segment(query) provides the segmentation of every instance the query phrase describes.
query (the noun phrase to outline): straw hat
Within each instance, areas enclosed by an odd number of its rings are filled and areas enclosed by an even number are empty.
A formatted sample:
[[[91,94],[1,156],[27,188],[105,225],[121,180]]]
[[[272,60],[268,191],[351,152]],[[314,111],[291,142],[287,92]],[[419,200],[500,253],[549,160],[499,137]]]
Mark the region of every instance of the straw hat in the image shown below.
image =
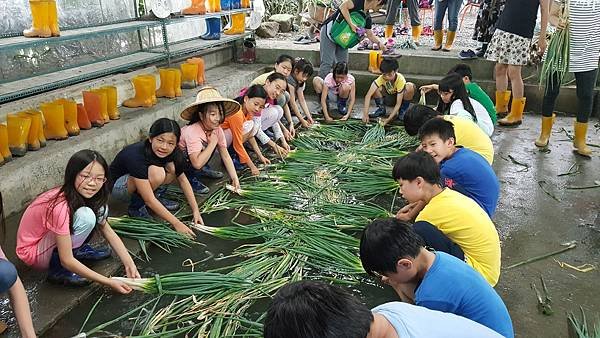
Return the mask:
[[[197,94],[195,102],[184,109],[180,115],[182,119],[187,120],[191,120],[192,116],[196,113],[201,105],[208,103],[222,103],[224,107],[224,116],[226,117],[239,111],[241,108],[240,104],[234,100],[222,97],[218,90],[213,87],[207,86],[201,88]]]

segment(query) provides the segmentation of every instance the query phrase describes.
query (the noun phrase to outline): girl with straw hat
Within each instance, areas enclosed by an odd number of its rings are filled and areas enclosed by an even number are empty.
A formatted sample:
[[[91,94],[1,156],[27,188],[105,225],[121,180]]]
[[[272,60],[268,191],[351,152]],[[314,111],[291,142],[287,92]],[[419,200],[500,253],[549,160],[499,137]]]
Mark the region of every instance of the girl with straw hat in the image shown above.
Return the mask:
[[[181,118],[190,122],[182,128],[179,146],[187,158],[187,165],[186,174],[195,193],[207,193],[208,189],[198,178],[217,149],[234,187],[239,190],[240,184],[232,159],[227,150],[227,142],[224,131],[219,125],[224,122],[226,117],[240,111],[240,104],[234,100],[222,97],[216,88],[206,86],[197,93],[196,101],[185,109],[181,114]],[[212,177],[219,178],[224,175],[219,172],[205,169],[204,171],[213,172]]]

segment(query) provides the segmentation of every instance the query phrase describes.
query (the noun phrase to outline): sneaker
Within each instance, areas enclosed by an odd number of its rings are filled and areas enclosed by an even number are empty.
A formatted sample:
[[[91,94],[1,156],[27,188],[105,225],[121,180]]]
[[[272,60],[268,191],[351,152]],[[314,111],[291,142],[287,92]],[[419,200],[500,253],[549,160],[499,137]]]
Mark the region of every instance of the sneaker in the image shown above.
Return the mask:
[[[382,105],[378,107],[377,110],[369,114],[369,117],[372,118],[377,118],[383,116],[385,116],[386,112],[386,110],[385,106]]]
[[[105,259],[110,257],[112,251],[110,247],[106,246],[94,248],[90,245],[86,243],[80,247],[73,250],[73,255],[76,259],[80,260],[97,261]]]
[[[338,103],[337,106],[338,113],[341,115],[346,115],[347,111],[347,105],[345,104]]]
[[[51,259],[49,265],[47,279],[50,283],[68,286],[74,286],[78,287],[90,285],[91,281],[87,279],[64,268],[61,264],[57,249],[55,249],[52,254]]]
[[[481,48],[476,54],[477,57],[481,58],[485,57],[485,55],[487,48]]]
[[[161,186],[155,191],[155,195],[156,197],[167,210],[171,211],[175,211],[179,209],[180,207],[179,203],[175,201],[163,197],[165,192],[166,192],[166,186]]]
[[[240,158],[234,157],[236,158],[232,158],[232,161],[234,165],[235,170],[237,171],[241,171],[246,169],[246,165],[242,164],[239,159]]]
[[[460,58],[458,59],[465,60],[476,59],[477,57],[476,53],[473,50],[469,49],[468,50],[464,50],[460,52],[458,56]]]
[[[201,176],[213,179],[219,179],[224,177],[224,175],[222,172],[214,170],[212,170],[210,166],[206,165],[200,170],[200,174]]]
[[[195,178],[193,178],[189,180],[192,187],[194,193],[199,194],[206,194],[209,192],[209,188],[205,185],[197,178],[193,177]]]
[[[128,214],[130,217],[141,218],[149,219],[153,219],[149,213],[146,207],[146,205],[144,205],[138,209],[129,207],[128,210]]]

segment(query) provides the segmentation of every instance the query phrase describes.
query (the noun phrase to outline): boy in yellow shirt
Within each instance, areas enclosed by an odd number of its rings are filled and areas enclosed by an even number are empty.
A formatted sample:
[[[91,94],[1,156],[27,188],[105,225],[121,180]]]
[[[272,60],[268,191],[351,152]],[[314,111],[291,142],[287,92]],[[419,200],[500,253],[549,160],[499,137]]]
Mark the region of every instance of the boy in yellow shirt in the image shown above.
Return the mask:
[[[409,154],[398,160],[394,166],[392,176],[399,182],[401,195],[410,203],[397,212],[396,218],[402,221],[416,221],[413,228],[424,240],[428,247],[460,257],[460,252],[463,253],[465,262],[481,274],[492,287],[498,282],[500,272],[500,246],[498,234],[494,225],[485,211],[472,199],[448,188],[443,188],[440,184],[440,174],[439,167],[433,158],[427,153],[420,151]]]
[[[407,82],[402,74],[398,72],[399,65],[396,59],[384,59],[381,63],[380,67],[381,75],[373,81],[365,97],[363,116],[363,122],[368,123],[370,118],[376,118],[386,115],[386,106],[393,107],[392,111],[387,118],[382,120],[383,126],[394,120],[398,115],[401,121],[405,110],[407,110],[415,92],[415,86],[412,82]],[[373,97],[378,109],[370,115],[368,111],[371,99]]]

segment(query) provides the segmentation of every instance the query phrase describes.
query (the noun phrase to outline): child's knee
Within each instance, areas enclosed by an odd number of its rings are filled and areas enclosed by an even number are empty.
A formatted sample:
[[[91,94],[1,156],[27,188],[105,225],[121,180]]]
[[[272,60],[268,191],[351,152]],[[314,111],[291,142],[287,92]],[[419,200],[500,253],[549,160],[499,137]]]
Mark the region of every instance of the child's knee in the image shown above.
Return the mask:
[[[157,189],[156,188],[164,183],[166,178],[166,173],[165,168],[157,166],[151,165],[148,169],[148,178],[153,190]]]
[[[412,100],[416,91],[416,87],[414,83],[410,82],[407,82],[405,86],[405,92],[403,96],[404,99],[407,100]]]
[[[17,277],[17,273],[16,269],[14,265],[8,261],[4,259],[0,259],[0,293],[3,293],[9,290],[13,286],[16,281]]]
[[[79,207],[75,212],[73,216],[73,228],[74,232],[79,232],[79,230],[84,230],[90,227],[95,227],[97,220],[97,216],[91,208],[87,207]]]

